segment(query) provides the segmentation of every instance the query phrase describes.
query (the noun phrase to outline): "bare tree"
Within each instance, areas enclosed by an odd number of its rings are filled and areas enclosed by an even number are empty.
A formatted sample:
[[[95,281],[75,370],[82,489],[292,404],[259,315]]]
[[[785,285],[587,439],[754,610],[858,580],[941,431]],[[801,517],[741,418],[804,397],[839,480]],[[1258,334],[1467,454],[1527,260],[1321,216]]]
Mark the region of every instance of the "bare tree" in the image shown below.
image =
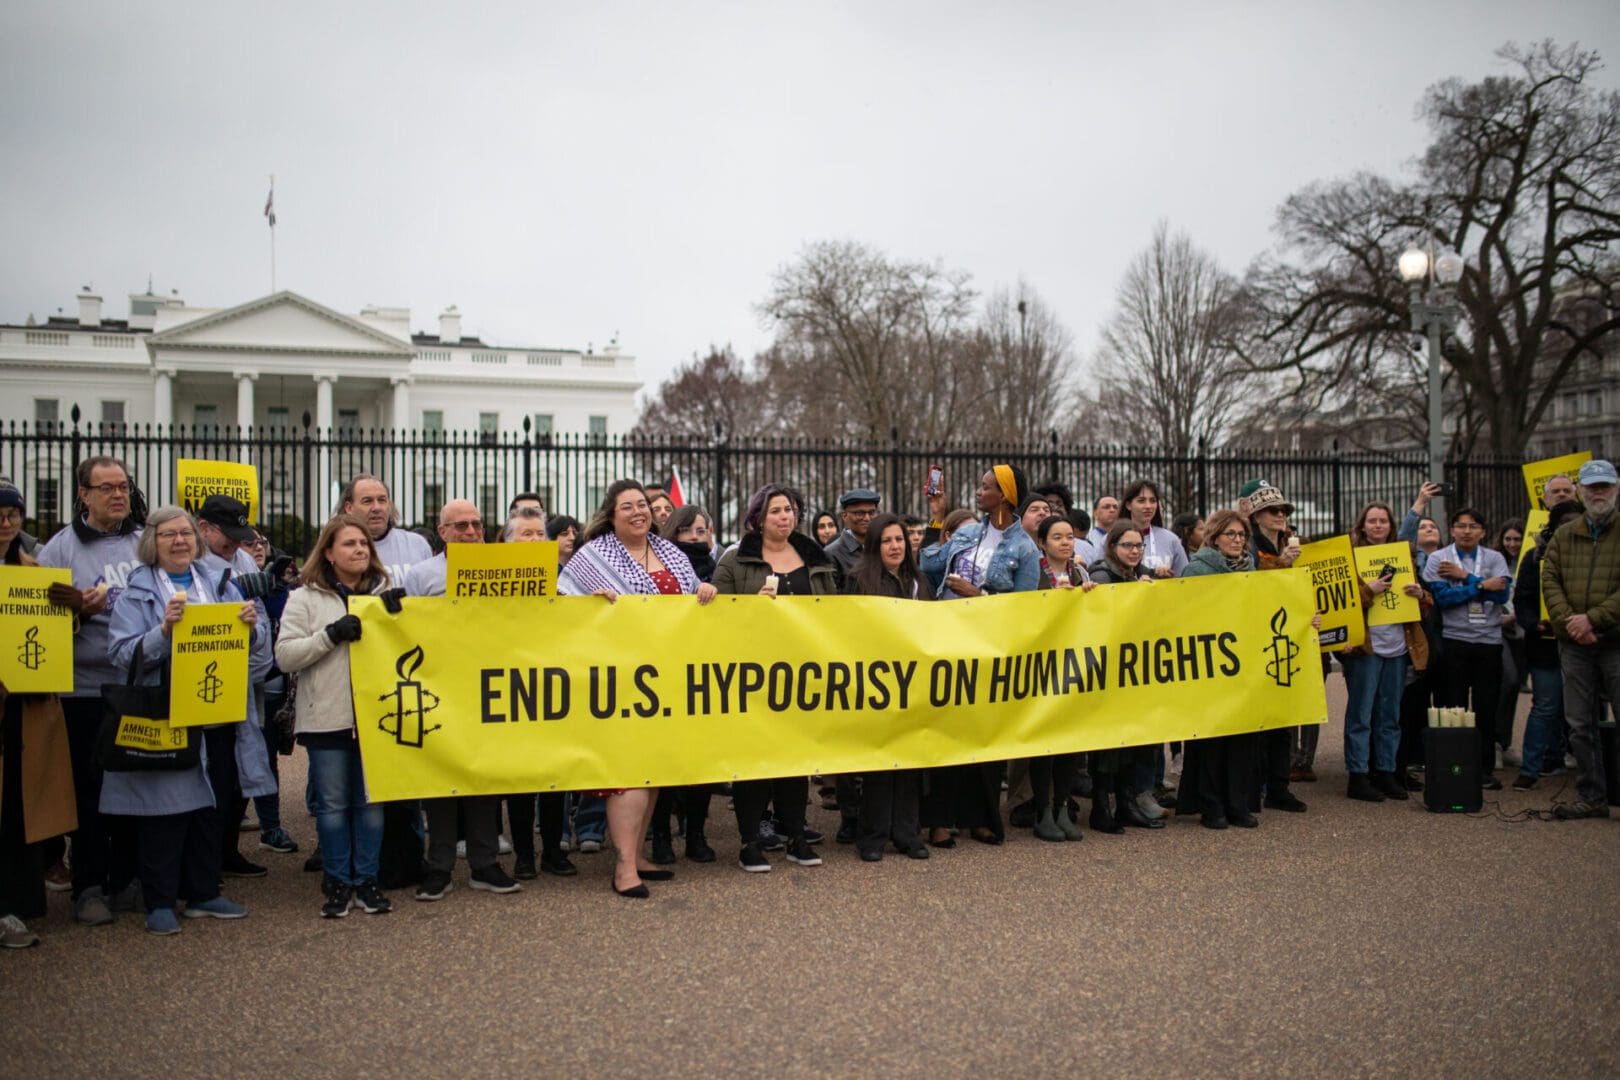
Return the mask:
[[[1167,223],[1158,223],[1149,246],[1132,261],[1117,291],[1115,310],[1105,328],[1095,362],[1102,404],[1107,407],[1115,425],[1138,425],[1124,441],[1150,442],[1170,452],[1187,453],[1203,440],[1217,442],[1223,426],[1243,397],[1244,370],[1226,344],[1236,281],[1183,233],[1171,234]]]
[[[833,393],[844,405],[845,434],[886,441],[892,425],[901,425],[924,442],[940,438],[951,425],[955,379],[951,377],[974,297],[965,272],[947,270],[937,263],[895,262],[856,242],[824,242],[810,245],[798,260],[778,270],[769,297],[758,306],[761,316],[776,322],[777,335],[772,364],[817,371],[823,394]]]
[[[1531,47],[1505,46],[1497,54],[1518,70],[1470,84],[1453,78],[1428,89],[1419,109],[1433,136],[1412,183],[1399,183],[1368,174],[1308,187],[1288,200],[1278,213],[1279,250],[1251,266],[1243,297],[1247,317],[1234,341],[1255,369],[1293,372],[1301,394],[1322,402],[1387,393],[1413,410],[1411,428],[1426,431],[1416,387],[1423,368],[1406,351],[1410,300],[1394,269],[1401,251],[1411,242],[1462,252],[1467,264],[1456,294],[1465,319],[1443,352],[1451,411],[1460,416],[1452,452],[1467,454],[1484,434],[1501,453],[1521,453],[1566,375],[1583,353],[1600,351],[1620,327],[1614,244],[1620,237],[1620,94],[1591,86],[1598,54],[1545,41]]]
[[[997,288],[987,301],[981,321],[971,339],[971,350],[953,408],[967,408],[984,419],[990,432],[1000,438],[1033,440],[1056,426],[1067,413],[1075,398],[1075,369],[1071,335],[1031,287],[1021,280],[1015,291]]]
[[[757,374],[736,356],[729,345],[723,348],[711,347],[706,355],[694,358],[662,383],[645,407],[634,431],[638,435],[661,438],[687,438],[705,443],[721,431],[726,437],[759,435],[770,429],[771,419]]]

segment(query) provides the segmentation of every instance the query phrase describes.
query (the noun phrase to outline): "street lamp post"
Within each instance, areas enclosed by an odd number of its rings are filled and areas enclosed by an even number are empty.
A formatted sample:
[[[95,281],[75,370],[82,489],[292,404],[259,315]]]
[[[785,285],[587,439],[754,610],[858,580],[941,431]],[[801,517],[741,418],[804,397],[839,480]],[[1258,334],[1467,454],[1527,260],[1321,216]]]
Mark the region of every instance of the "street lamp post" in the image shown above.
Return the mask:
[[[1442,343],[1444,335],[1454,327],[1461,312],[1454,298],[1453,288],[1462,275],[1462,258],[1453,250],[1445,249],[1436,256],[1414,245],[1399,258],[1398,270],[1410,289],[1411,326],[1414,332],[1425,335],[1428,369],[1428,453],[1429,479],[1443,483],[1445,452],[1442,403]],[[1431,510],[1437,522],[1444,522],[1444,499],[1436,499]]]

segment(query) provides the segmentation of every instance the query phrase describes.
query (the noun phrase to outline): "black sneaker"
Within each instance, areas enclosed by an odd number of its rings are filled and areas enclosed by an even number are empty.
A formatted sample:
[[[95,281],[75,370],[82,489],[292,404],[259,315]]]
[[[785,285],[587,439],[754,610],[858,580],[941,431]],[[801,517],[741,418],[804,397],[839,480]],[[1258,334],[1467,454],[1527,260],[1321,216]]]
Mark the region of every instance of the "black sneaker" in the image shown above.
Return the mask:
[[[702,863],[711,863],[716,861],[717,856],[712,846],[708,844],[704,831],[700,829],[689,829],[685,842],[685,855],[691,861]]]
[[[442,871],[428,870],[415,890],[415,899],[424,902],[432,902],[440,900],[454,888],[450,874]]]
[[[267,876],[269,871],[265,866],[253,863],[237,853],[224,858],[221,868],[222,876],[229,878],[255,878]]]
[[[327,890],[326,899],[321,908],[320,913],[323,918],[345,918],[349,912],[353,895],[353,891],[350,886],[338,884]]]
[[[745,845],[741,850],[738,862],[739,867],[745,871],[753,873],[763,873],[771,871],[771,866],[765,858],[760,846],[757,842]]]
[[[578,869],[569,859],[566,854],[560,852],[542,853],[539,865],[540,871],[557,876],[573,876],[578,874]]]
[[[1538,777],[1521,774],[1512,782],[1511,787],[1513,791],[1528,791],[1534,789],[1538,781]]]
[[[776,832],[773,824],[769,819],[761,820],[757,836],[757,843],[762,851],[782,850],[786,845],[786,839]]]
[[[354,903],[368,914],[384,914],[390,912],[392,908],[391,902],[382,892],[375,881],[361,881],[354,889]]]
[[[822,865],[823,860],[804,839],[801,838],[792,842],[788,846],[786,854],[787,860],[798,865],[810,867]]]
[[[322,853],[318,845],[316,847],[303,863],[303,872],[321,872],[324,868]]]
[[[537,879],[538,873],[534,860],[520,858],[515,861],[513,875],[517,880],[523,881]]]
[[[843,818],[835,836],[836,842],[840,844],[854,844],[857,837],[857,820],[852,818]]]
[[[1609,806],[1601,803],[1594,804],[1581,800],[1571,804],[1559,804],[1554,807],[1554,816],[1560,820],[1573,820],[1591,818],[1609,818]]]
[[[1306,803],[1290,792],[1279,796],[1268,795],[1264,801],[1264,807],[1271,809],[1275,809],[1287,812],[1304,812],[1307,808]]]
[[[677,862],[677,856],[673,847],[672,838],[668,835],[663,836],[654,836],[651,844],[650,861],[655,865],[670,865]]]
[[[1500,780],[1493,775],[1489,775],[1481,781],[1481,790],[1494,791],[1502,790],[1503,786]]]
[[[481,869],[472,870],[469,875],[469,884],[472,889],[504,894],[520,891],[522,887],[519,883],[506,873],[499,863],[494,863]]]
[[[824,834],[817,830],[806,825],[802,831],[802,835],[806,843],[813,845],[819,844],[824,841]]]

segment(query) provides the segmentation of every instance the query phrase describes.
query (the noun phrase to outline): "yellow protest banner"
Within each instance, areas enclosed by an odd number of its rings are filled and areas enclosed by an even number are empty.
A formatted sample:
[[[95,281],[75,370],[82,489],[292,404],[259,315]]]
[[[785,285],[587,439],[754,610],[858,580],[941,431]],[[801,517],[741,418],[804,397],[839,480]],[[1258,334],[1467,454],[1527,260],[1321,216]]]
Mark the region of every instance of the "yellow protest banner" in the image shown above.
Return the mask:
[[[71,584],[70,569],[16,566],[0,566],[0,681],[13,693],[70,693],[73,689],[73,619],[70,610],[49,604],[47,593],[53,583]]]
[[[1323,721],[1326,705],[1313,628],[1313,587],[1304,573],[1278,571],[1104,586],[1087,593],[1052,590],[932,604],[867,597],[722,597],[703,607],[689,597],[561,597],[520,604],[461,605],[448,598],[409,599],[395,616],[374,597],[350,598],[364,632],[349,649],[353,696],[368,795],[373,799],[694,784],[777,776],[848,773],[976,762],[1224,735]]]
[[[1590,450],[1524,464],[1522,468],[1529,497],[1529,506],[1533,509],[1547,509],[1543,502],[1544,489],[1548,480],[1560,474],[1568,475],[1573,481],[1583,463],[1592,460],[1593,454]]]
[[[1303,545],[1294,566],[1309,569],[1315,593],[1316,610],[1322,614],[1319,641],[1322,651],[1336,651],[1362,645],[1365,639],[1365,629],[1352,545],[1347,534]]]
[[[245,721],[248,695],[249,627],[240,620],[240,603],[198,604],[186,604],[183,617],[173,632],[169,722],[174,727]]]
[[[1548,510],[1538,507],[1533,509],[1527,514],[1520,554],[1515,566],[1514,575],[1516,581],[1522,576],[1527,559],[1536,545],[1537,540],[1549,522],[1550,515]],[[1540,619],[1546,622],[1550,619],[1547,609],[1544,591],[1538,590],[1540,597]]]
[[[259,489],[257,470],[254,465],[225,461],[190,459],[179,459],[176,463],[176,486],[180,505],[189,513],[196,516],[207,496],[215,494],[227,495],[245,504],[250,525],[258,523]]]
[[[487,598],[530,599],[554,595],[559,556],[557,543],[552,540],[523,543],[477,544],[452,544],[446,546],[446,596],[452,598]]]
[[[1390,587],[1375,597],[1366,619],[1368,626],[1394,625],[1420,621],[1421,617],[1420,601],[1415,597],[1406,595],[1404,587],[1417,582],[1410,546],[1404,542],[1353,548],[1357,574],[1363,582],[1370,582],[1391,571]]]

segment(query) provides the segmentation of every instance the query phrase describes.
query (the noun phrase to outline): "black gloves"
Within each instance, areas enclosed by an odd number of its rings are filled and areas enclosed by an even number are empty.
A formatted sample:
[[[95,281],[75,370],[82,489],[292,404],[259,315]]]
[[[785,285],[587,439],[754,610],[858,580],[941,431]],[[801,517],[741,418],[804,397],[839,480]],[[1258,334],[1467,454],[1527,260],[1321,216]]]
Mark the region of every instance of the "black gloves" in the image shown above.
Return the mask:
[[[383,591],[380,596],[389,614],[399,614],[402,610],[402,600],[407,594],[403,588],[394,588]]]
[[[278,579],[263,570],[251,573],[237,574],[233,580],[238,589],[246,599],[262,599],[272,594],[278,586]]]
[[[358,617],[352,614],[347,614],[329,624],[324,630],[332,644],[337,645],[347,642],[358,641],[361,637],[361,623]]]

